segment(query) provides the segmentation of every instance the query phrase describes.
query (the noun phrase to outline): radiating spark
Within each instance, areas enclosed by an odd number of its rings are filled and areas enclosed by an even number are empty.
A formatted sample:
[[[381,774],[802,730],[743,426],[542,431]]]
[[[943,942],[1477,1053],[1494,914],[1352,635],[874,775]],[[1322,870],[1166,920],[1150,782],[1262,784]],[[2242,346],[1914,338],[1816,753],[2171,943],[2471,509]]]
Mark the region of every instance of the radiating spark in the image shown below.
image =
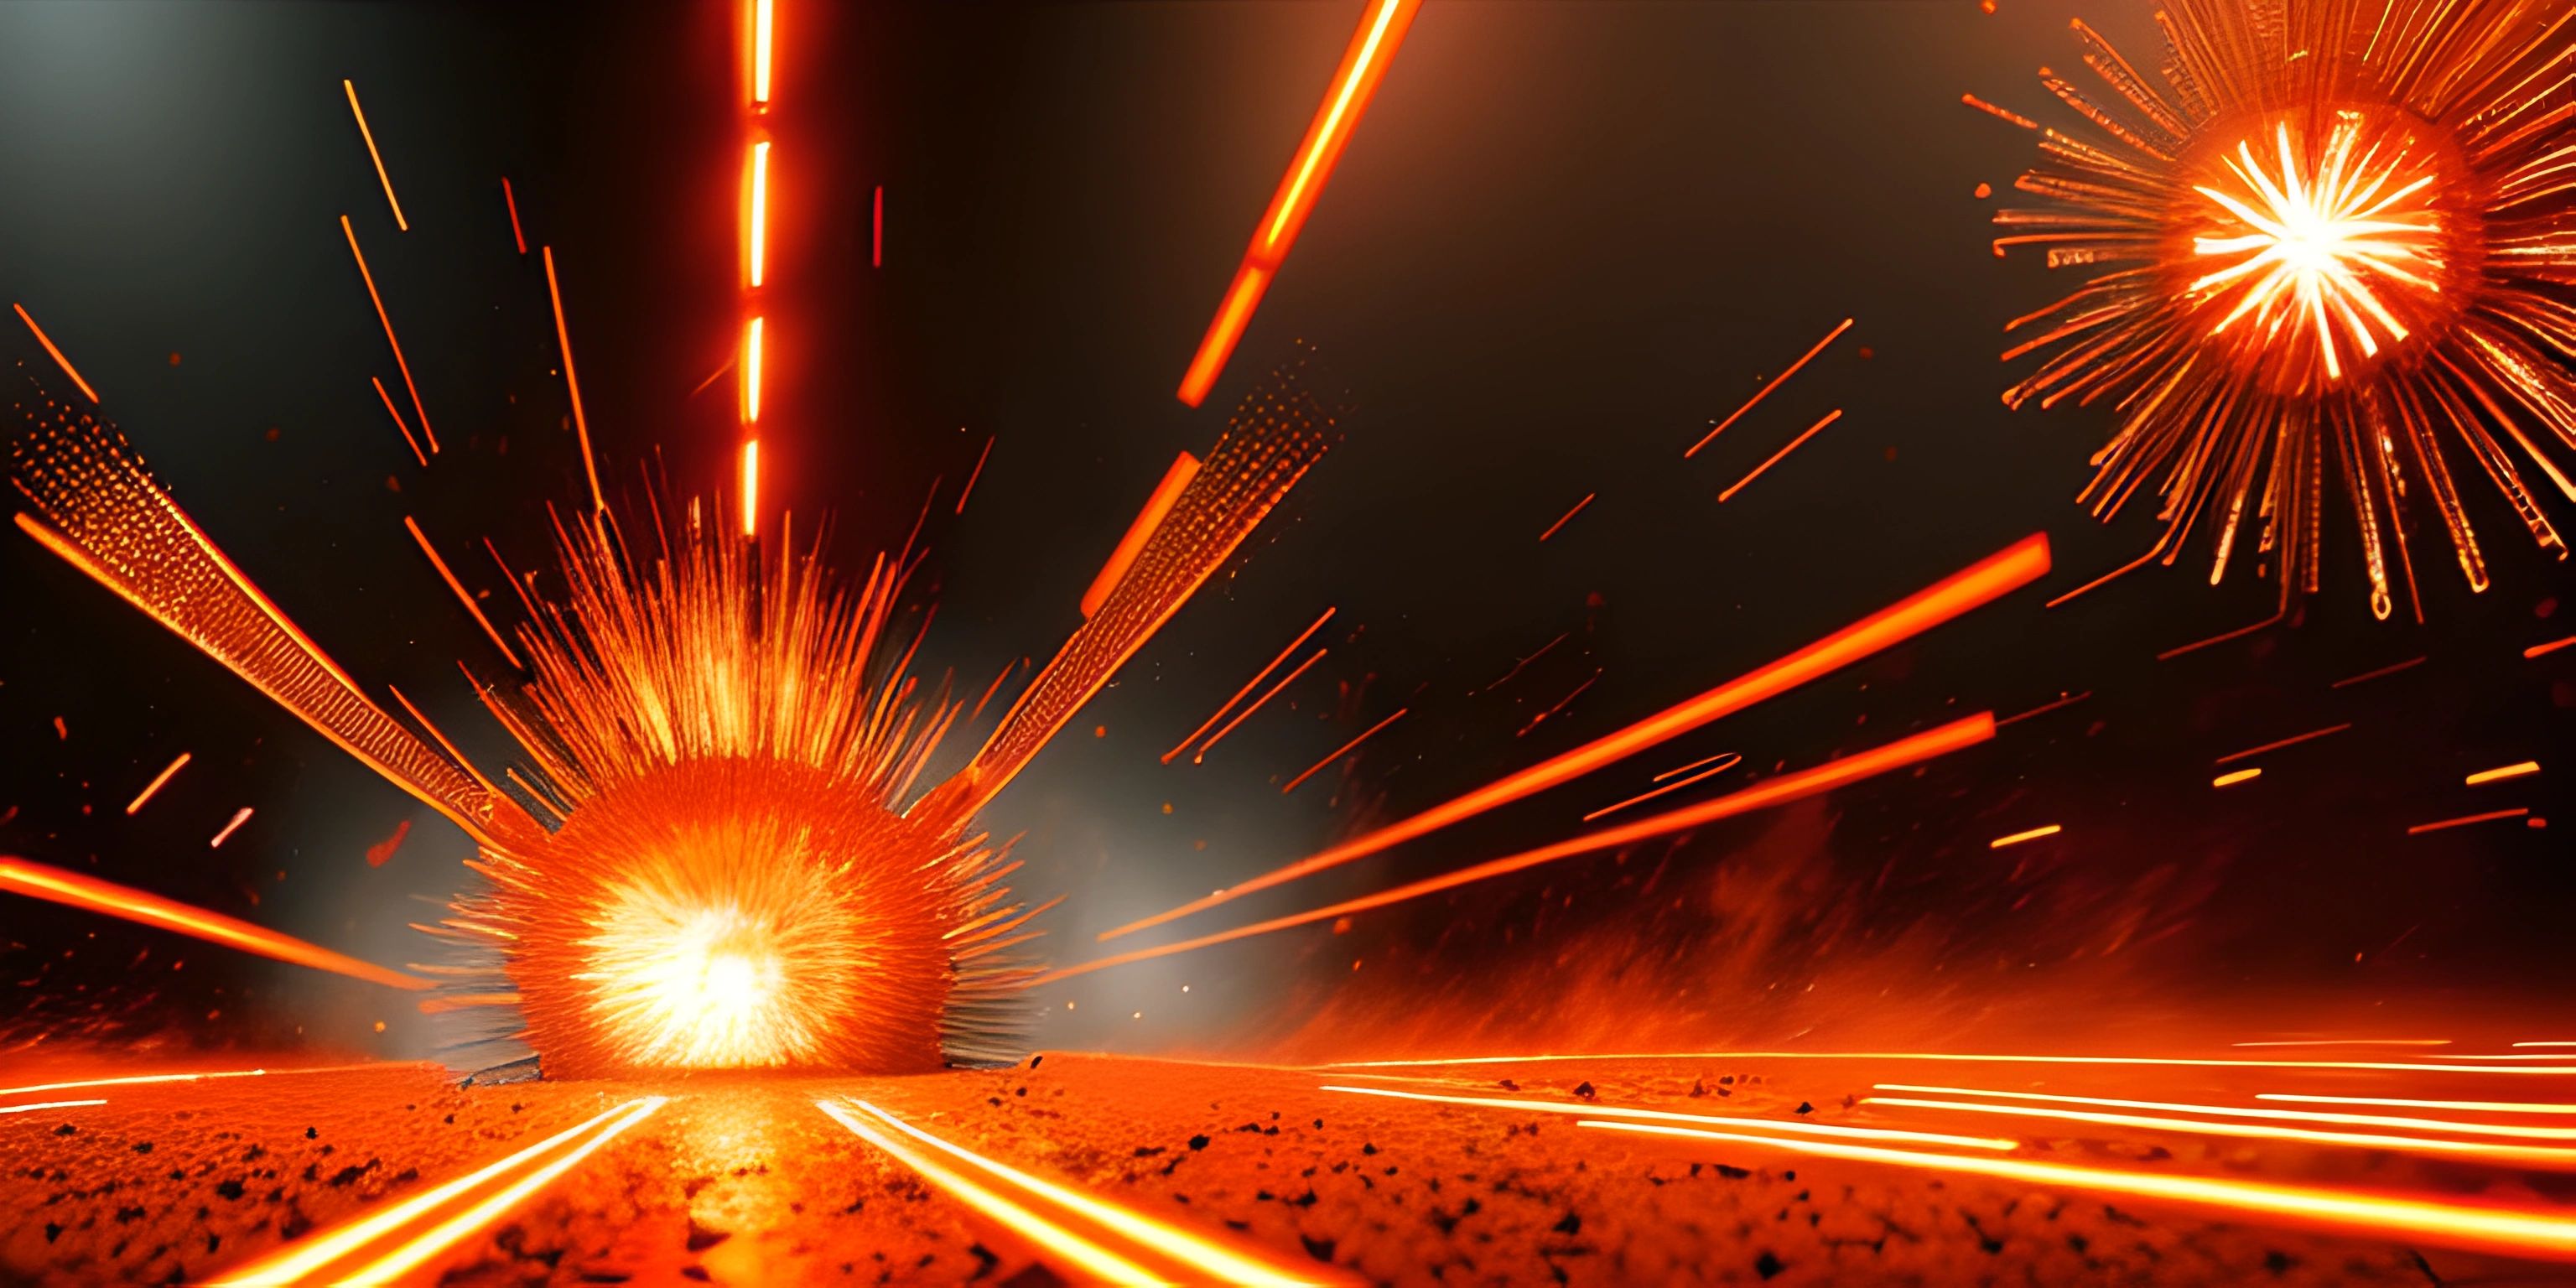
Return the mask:
[[[209,848],[219,848],[233,833],[247,822],[253,815],[253,808],[245,806],[238,809],[224,826],[209,842]]]
[[[1846,318],[1829,331],[1826,335],[1779,374],[1763,385],[1754,395],[1685,451],[1685,459],[1690,458],[1800,370],[1854,324],[1854,319]]]
[[[107,1104],[105,1099],[82,1099],[76,1100],[55,1101],[0,1107],[0,1115],[26,1113],[46,1110],[97,1106]]]
[[[1262,221],[1218,312],[1183,378],[1177,397],[1193,408],[1201,403],[1230,356],[1271,277],[1281,266],[1411,23],[1421,0],[1373,0],[1346,52],[1333,86]]]
[[[2253,634],[2275,625],[2285,617],[2286,611],[2277,609],[2274,613],[2256,622],[2158,652],[2155,656],[2157,661],[2166,661]]]
[[[516,653],[484,613],[470,592],[466,590],[411,516],[404,517],[406,527],[441,578],[505,657],[516,671],[525,669]]]
[[[1193,755],[1193,764],[1203,763],[1204,757],[1215,745],[1315,664],[1328,654],[1329,648],[1319,648],[1246,707],[1231,720],[1208,737]]]
[[[1990,103],[1972,93],[1962,94],[1962,102],[1966,105],[2025,129],[2035,130],[2039,128],[2037,122]]]
[[[2001,727],[2082,702],[2094,695],[2089,690],[2069,696],[2062,696],[2055,700],[1998,720],[1997,725]]]
[[[2407,830],[2408,835],[2418,835],[2483,822],[2522,817],[2529,814],[2528,808],[2515,808],[2475,814],[2411,826]]]
[[[2260,777],[2263,771],[2259,766],[2221,774],[2212,780],[2212,786],[2222,788]],[[2258,1044],[2240,1043],[2236,1045],[2260,1045]]]
[[[85,381],[47,334],[35,321],[22,304],[13,303],[13,309],[57,365],[94,405],[101,401],[91,386]]]
[[[1593,811],[1584,815],[1582,821],[1589,822],[1639,803],[1691,786],[1732,768],[1742,760],[1741,755],[1731,754],[1715,758],[1724,762],[1704,771]]]
[[[1288,794],[1315,774],[1344,757],[1378,732],[1406,714],[1409,708],[1400,708],[1335,750],[1284,785],[1280,794]]]
[[[2528,647],[2522,651],[2526,659],[2536,658],[2576,644],[2576,634],[2561,639]]]
[[[1604,671],[1597,667],[1591,675],[1549,707],[1541,711],[1514,733],[1516,738],[1525,736],[1547,720],[1557,715],[1598,681]]]
[[[527,248],[520,224],[513,188],[507,176],[503,176],[502,185],[504,190],[505,202],[517,254],[524,256]]]
[[[1718,719],[1883,650],[1963,614],[2044,575],[2050,563],[2045,534],[2034,534],[1934,585],[1777,660],[1639,722],[1497,780],[1484,787],[1333,848],[1162,913],[1100,934],[1102,941],[1177,919],[1251,893],[1364,857],[1523,798],[1698,729]]]
[[[774,35],[773,0],[752,0],[753,18],[754,71],[752,101],[756,107],[765,109],[771,100]]]
[[[954,507],[954,514],[961,516],[998,436],[988,436],[988,440],[981,451]]]
[[[135,814],[182,768],[191,761],[191,753],[182,752],[150,781],[125,808],[125,813],[130,816]]]
[[[752,144],[749,161],[750,185],[750,210],[747,232],[749,243],[748,285],[755,290],[764,284],[765,274],[768,176],[771,142],[764,140]]]
[[[0,890],[100,913],[282,961],[401,989],[431,988],[432,981],[379,967],[270,930],[132,888],[12,856],[0,855]]]
[[[2521,1139],[2576,1140],[2576,1127],[2553,1127],[2492,1124],[2398,1116],[2184,1104],[2165,1102],[1883,1083],[1874,1089],[2147,1110],[2165,1113],[2381,1127],[2424,1132],[2451,1132]]]
[[[392,402],[380,379],[372,376],[370,381],[397,427],[407,445],[414,453],[417,461],[425,469],[429,464],[427,456]]]
[[[1681,774],[1687,773],[1720,760],[1729,760],[1729,767],[1742,759],[1739,754],[1730,752],[1712,755],[1655,775],[1650,781],[1660,783]],[[2004,722],[1999,720],[1996,725],[2000,728]]]
[[[2262,1093],[2255,1096],[2257,1100],[2298,1103],[2345,1104],[2405,1108],[2441,1109],[2454,1111],[2561,1115],[2576,1114],[2576,1103],[2448,1100],[2342,1096],[2282,1093]]]
[[[408,225],[401,210],[388,174],[361,107],[352,81],[344,78],[344,88],[350,106],[384,190],[400,231],[408,231]]]
[[[982,712],[1014,672],[1027,664],[1028,659],[1022,658],[1017,662],[1007,663],[978,700],[970,714],[970,718],[980,718]]]
[[[331,1231],[296,1241],[289,1247],[214,1281],[216,1287],[324,1282],[347,1285],[392,1283],[491,1224],[529,1196],[668,1103],[670,1097],[650,1096],[624,1102],[576,1126],[476,1170]],[[450,1215],[441,1215],[459,1202],[468,1204]]]
[[[742,532],[745,537],[756,536],[759,511],[759,439],[750,439],[743,444],[739,469],[742,507]]]
[[[2104,103],[2045,69],[2045,88],[2097,127],[2091,139],[2048,130],[2040,163],[2015,185],[2047,205],[1997,211],[1995,247],[2044,246],[2048,265],[2094,272],[2082,286],[2006,327],[2035,334],[2003,356],[2045,353],[2039,368],[2004,393],[2008,406],[2102,403],[2120,409],[2120,422],[2079,499],[2106,520],[2135,496],[2152,496],[2163,531],[2153,551],[2170,565],[2195,529],[2209,533],[2213,584],[2243,546],[2278,584],[2282,614],[2296,595],[2318,591],[2325,493],[2338,482],[2348,501],[2373,614],[2387,619],[2401,587],[2422,619],[2409,522],[2432,515],[2472,593],[2490,581],[2449,453],[2465,451],[2539,546],[2565,557],[2565,543],[2523,476],[2535,469],[2572,501],[2576,485],[2540,445],[2576,441],[2576,409],[2559,368],[2564,323],[2552,292],[2576,222],[2576,187],[2562,180],[2571,119],[2561,103],[2568,11],[2536,0],[2391,0],[2276,21],[2268,8],[2198,5],[2159,20],[2168,50],[2155,74],[2140,74],[2089,26],[2075,25],[2086,63],[2112,92]]]
[[[2338,689],[2365,682],[2408,669],[2425,661],[2427,657],[2419,656],[2412,659],[2372,670],[2334,682],[2330,687]]]
[[[2321,1222],[2382,1237],[2397,1233],[2500,1251],[2566,1256],[2576,1252],[2576,1222],[2552,1213],[2384,1197],[2371,1194],[2235,1180],[2124,1171],[1978,1155],[1946,1154],[1649,1124],[1583,1120],[1580,1126],[1692,1139],[1762,1145],[1808,1155],[1982,1176],[2036,1185],[2212,1206],[2236,1213],[2251,1213]]]
[[[1785,774],[1739,792],[1624,825],[1597,830],[1563,842],[1523,852],[1346,901],[1176,943],[1122,953],[1051,971],[1028,981],[1033,986],[1113,966],[1160,957],[1386,906],[1566,858],[1682,831],[1818,793],[1904,767],[1992,738],[1991,714],[1983,713],[1806,770]]]
[[[1598,493],[1587,493],[1587,495],[1547,528],[1539,537],[1539,542],[1544,543],[1595,499]]]
[[[2061,825],[2052,824],[1996,838],[1989,843],[1991,849],[1997,849],[2057,834],[2063,830]]]
[[[387,312],[355,236],[349,218],[344,214],[340,219],[346,240],[379,319],[415,410],[415,414],[424,436],[436,451],[435,434]],[[560,309],[558,304],[558,321],[560,330]],[[551,285],[551,263],[549,259],[549,272]]]
[[[2559,1169],[2576,1167],[2576,1148],[2530,1146],[2359,1133],[2045,1107],[1873,1096],[1861,1099],[1866,1104],[2045,1119],[2245,1139],[2283,1140],[2350,1148],[2491,1158]]]
[[[1723,504],[1815,434],[1839,419],[1843,413],[1838,407],[1830,412],[1731,486],[1719,493],[1718,502]]]
[[[393,1066],[371,1063],[271,1070],[258,1069],[120,1076],[59,1082],[0,1089],[0,1097],[104,1087],[185,1083],[225,1079],[381,1070]]]
[[[2531,775],[2540,772],[2540,765],[2535,761],[2525,761],[2514,764],[2473,773],[2466,776],[2465,785],[2473,786]]]
[[[1083,616],[1088,619],[1098,612],[1200,469],[1199,459],[1186,451],[1178,454],[1085,592],[1079,604]]]
[[[1501,1055],[1339,1062],[1318,1066],[1331,1069],[1396,1068],[1604,1061],[1676,1061],[1697,1062],[1762,1059],[1823,1059],[1864,1062],[1906,1060],[1965,1063],[2048,1064],[2126,1067],[2257,1068],[2518,1074],[2576,1075],[2576,1065],[2530,1066],[2461,1065],[2330,1060],[1986,1054],[1935,1052],[1841,1052],[1720,1050],[1712,1051]]]
[[[2433,1047],[2452,1045],[2451,1039],[2395,1039],[2352,1038],[2348,1039],[2321,1039],[2242,1041],[2230,1045],[2241,1048],[2382,1046]]]
[[[574,363],[555,265],[550,246],[541,247],[571,409],[595,510],[605,510],[606,505],[594,459]]]
[[[1569,637],[1571,632],[1561,632],[1531,654],[1516,658],[1514,665],[1503,675],[1482,688],[1479,693],[1491,692],[1516,677],[1531,664]]]
[[[1372,1096],[1420,1102],[1461,1105],[1567,1115],[1723,1125],[1731,1129],[1945,1146],[2007,1152],[2019,1146],[2014,1140],[1883,1128],[1871,1128],[1739,1115],[1705,1115],[1593,1104],[1452,1095],[1379,1088],[1323,1085],[1321,1091]]]
[[[2349,721],[2340,724],[2310,731],[2218,757],[2213,763],[2223,765],[2347,730],[2353,727]]]
[[[877,1121],[1035,1199],[1095,1223],[1150,1252],[1220,1283],[1279,1287],[1320,1282],[1314,1271],[1288,1272],[1175,1227],[972,1152],[921,1129],[864,1100],[852,1097],[848,1103]],[[834,1113],[836,1119],[858,1131],[847,1116]]]

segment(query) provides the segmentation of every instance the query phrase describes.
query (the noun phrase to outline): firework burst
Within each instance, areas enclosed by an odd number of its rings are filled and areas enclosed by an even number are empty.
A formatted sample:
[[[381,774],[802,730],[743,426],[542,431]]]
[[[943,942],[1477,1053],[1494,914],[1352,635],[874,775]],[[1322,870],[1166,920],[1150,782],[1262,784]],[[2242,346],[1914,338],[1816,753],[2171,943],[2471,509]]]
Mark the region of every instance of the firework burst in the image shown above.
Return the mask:
[[[2325,476],[2338,476],[2355,515],[2374,613],[2389,616],[2401,578],[2417,605],[2409,512],[2435,514],[2473,591],[2489,577],[2449,453],[2463,447],[2544,550],[2567,551],[2523,474],[2533,468],[2572,501],[2576,486],[2549,453],[2576,450],[2576,387],[2564,365],[2576,352],[2576,56],[2569,5],[2538,0],[2184,0],[2156,16],[2167,45],[2157,84],[2078,20],[2084,62],[2113,93],[2101,102],[2044,68],[2043,84],[2096,128],[2090,140],[2043,129],[2043,161],[2015,185],[2050,206],[1999,211],[1997,247],[2043,245],[2049,266],[2102,270],[2072,294],[2007,325],[2029,336],[2004,357],[2044,353],[2040,367],[2004,393],[2007,405],[2112,402],[2122,417],[2081,500],[2106,519],[2152,482],[2165,531],[2144,557],[2172,564],[2196,527],[2214,531],[2211,582],[2221,579],[2251,517],[2262,574],[2279,576],[2282,597],[2318,589]]]

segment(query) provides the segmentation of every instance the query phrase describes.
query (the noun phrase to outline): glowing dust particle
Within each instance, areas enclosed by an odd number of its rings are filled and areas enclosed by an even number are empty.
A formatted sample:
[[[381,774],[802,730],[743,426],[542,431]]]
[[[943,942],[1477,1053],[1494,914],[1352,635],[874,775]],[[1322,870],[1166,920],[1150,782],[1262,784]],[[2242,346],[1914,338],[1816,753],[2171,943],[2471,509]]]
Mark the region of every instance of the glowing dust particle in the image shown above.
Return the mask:
[[[1105,725],[1096,725],[1094,733],[1095,738],[1105,738]]]
[[[67,741],[68,737],[67,726],[63,717],[57,715],[52,722],[59,739]]]
[[[386,1029],[386,1023],[380,1020],[373,1023],[373,1030],[377,1033],[383,1033]]]
[[[1992,193],[1991,185],[1984,182],[1979,182],[1974,189],[1974,196],[1978,199],[1983,200],[1991,197]]]

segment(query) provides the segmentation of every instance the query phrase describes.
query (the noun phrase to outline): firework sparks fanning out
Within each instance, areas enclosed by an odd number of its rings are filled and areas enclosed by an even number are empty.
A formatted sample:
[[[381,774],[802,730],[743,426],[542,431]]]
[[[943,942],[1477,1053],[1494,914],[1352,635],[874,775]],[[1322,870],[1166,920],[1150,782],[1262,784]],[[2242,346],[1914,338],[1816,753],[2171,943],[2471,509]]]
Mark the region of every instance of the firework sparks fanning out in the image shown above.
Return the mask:
[[[2005,392],[2007,404],[2111,401],[2123,419],[2082,499],[2105,518],[2152,485],[2166,529],[2148,556],[2172,564],[2195,527],[2214,529],[2213,583],[2223,575],[2248,517],[2259,521],[2258,554],[2284,595],[2317,589],[2326,475],[2336,474],[2355,514],[2374,613],[2389,616],[2400,579],[2421,613],[2408,534],[2410,511],[2436,514],[2472,591],[2488,585],[2488,568],[2457,485],[2451,453],[2464,447],[2541,547],[2565,557],[2565,544],[2523,476],[2534,468],[2571,501],[2576,487],[2548,453],[2576,447],[2576,387],[2561,366],[2576,349],[2576,320],[2564,288],[2576,283],[2576,201],[2563,64],[2569,14],[2560,6],[2515,0],[2189,4],[2158,16],[2170,48],[2158,86],[2079,21],[2085,61],[2116,94],[2107,106],[2047,72],[2046,86],[2108,136],[2095,142],[2044,129],[2045,162],[2016,185],[2054,205],[1998,212],[1998,247],[2043,244],[2050,266],[2103,269],[2080,289],[2007,328],[2037,333],[2005,354],[2048,353],[2040,368]]]

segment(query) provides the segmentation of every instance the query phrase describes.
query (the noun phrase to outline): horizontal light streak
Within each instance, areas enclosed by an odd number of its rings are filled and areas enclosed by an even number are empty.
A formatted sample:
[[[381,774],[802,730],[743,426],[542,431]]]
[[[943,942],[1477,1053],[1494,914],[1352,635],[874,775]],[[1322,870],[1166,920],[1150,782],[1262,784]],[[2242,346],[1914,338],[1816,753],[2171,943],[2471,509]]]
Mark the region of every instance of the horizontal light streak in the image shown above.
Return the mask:
[[[1373,1088],[1326,1085],[1319,1090],[1415,1101],[1570,1115],[1726,1125],[1731,1128],[1886,1141],[1898,1141],[2002,1151],[2018,1148],[2017,1142],[2007,1139],[1738,1116],[1701,1115],[1637,1108],[1505,1098],[1473,1097]]]
[[[2061,833],[2063,829],[2061,825],[2051,824],[1996,838],[1989,842],[1990,849],[1999,849]]]
[[[0,1115],[26,1113],[52,1109],[99,1106],[108,1103],[103,1099],[81,1099],[77,1100],[53,1101],[0,1107]]]
[[[2222,788],[2261,777],[2263,771],[2259,766],[2222,774],[2212,779],[2212,786]]]
[[[182,768],[191,761],[191,753],[182,752],[152,779],[126,807],[124,812],[130,816],[134,815]]]
[[[2576,1103],[2417,1099],[2384,1097],[2367,1097],[2282,1093],[2262,1093],[2255,1096],[2257,1100],[2291,1103],[2347,1104],[2387,1107],[2437,1109],[2467,1112],[2542,1114],[2576,1114]]]
[[[2525,761],[2519,763],[2472,773],[2466,776],[2465,785],[2474,786],[2536,774],[2540,772],[2540,765],[2535,761]]]
[[[1743,1059],[1774,1059],[1871,1061],[1912,1060],[1938,1062],[2107,1066],[2319,1069],[2531,1075],[2576,1075],[2576,1065],[2534,1066],[2462,1065],[2373,1061],[1950,1053],[1939,1052],[1703,1050],[1679,1052],[1557,1053],[1340,1062],[1314,1066],[1320,1068],[1407,1068],[1534,1063],[1620,1061],[1704,1061]]]
[[[2384,1046],[2417,1047],[2435,1047],[2452,1045],[2452,1039],[2400,1039],[2354,1038],[2350,1039],[2318,1039],[2241,1041],[2231,1044],[2239,1048]]]
[[[750,208],[748,223],[748,285],[755,289],[764,286],[770,141],[764,140],[753,144],[749,160]]]
[[[72,365],[46,332],[41,328],[22,305],[13,303],[13,309],[57,365],[94,405],[100,402],[99,396]]]
[[[383,968],[286,935],[133,888],[11,856],[0,856],[0,890],[105,914],[274,959],[397,988],[416,990],[432,987],[432,981]]]
[[[2486,1124],[2386,1115],[2253,1108],[1920,1085],[1880,1083],[1874,1089],[2024,1101],[2073,1104],[2225,1117],[2383,1127],[2429,1132],[2448,1131],[2522,1139],[2576,1140],[2576,1128]]]
[[[2037,1118],[2189,1134],[2290,1141],[2327,1146],[2490,1158],[2564,1169],[2576,1167],[2576,1148],[2514,1145],[2347,1132],[2059,1108],[2025,1104],[1993,1104],[1898,1097],[1867,1097],[1860,1103],[1990,1115]]]

